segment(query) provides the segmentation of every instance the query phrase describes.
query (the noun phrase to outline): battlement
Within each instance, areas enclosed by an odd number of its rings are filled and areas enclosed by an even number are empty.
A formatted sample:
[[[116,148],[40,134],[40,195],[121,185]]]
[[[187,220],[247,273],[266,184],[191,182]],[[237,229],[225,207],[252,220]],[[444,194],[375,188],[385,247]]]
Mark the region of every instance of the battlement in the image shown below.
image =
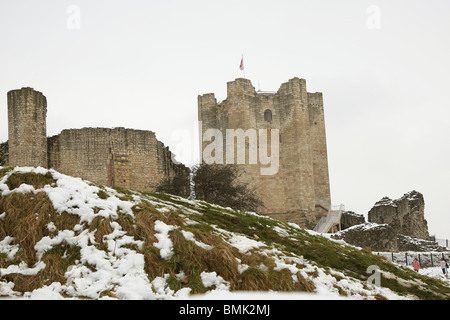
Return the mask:
[[[318,92],[312,93],[307,92],[306,80],[296,77],[295,77],[281,85],[277,91],[257,91],[249,79],[242,78],[238,78],[233,81],[227,82],[227,98],[219,103],[218,103],[214,93],[208,93],[198,96],[198,105],[200,109],[209,108],[214,108],[220,105],[225,101],[230,100],[240,100],[245,97],[249,99],[293,99],[306,106],[308,105],[323,108],[323,100],[322,93]]]
[[[227,82],[227,98],[235,97],[239,97],[243,95],[253,96],[253,97],[258,95],[258,92],[257,92],[249,79],[238,78],[233,81]],[[306,80],[295,77],[286,82],[281,85],[277,92],[270,92],[270,94],[261,94],[264,95],[292,95],[300,97],[306,95]]]
[[[308,100],[309,106],[313,107],[322,108],[323,110],[323,94],[320,92],[316,92],[314,93],[308,93]]]
[[[282,84],[279,89],[277,93],[277,95],[282,96],[289,96],[304,103],[307,101],[307,93],[306,80],[295,77],[291,79],[287,82]]]
[[[249,79],[238,78],[233,81],[227,82],[227,99],[234,97],[241,97],[244,95],[254,97],[258,95],[258,92],[257,92]],[[270,94],[261,94],[266,96],[281,95],[290,95],[298,97],[305,97],[307,92],[306,89],[306,80],[302,79],[296,77],[281,85],[277,92],[273,92]]]
[[[237,97],[241,97],[245,95],[252,96],[256,96],[256,91],[252,84],[250,80],[243,78],[238,78],[233,81],[228,82],[227,85],[227,100],[228,98]]]
[[[217,104],[217,100],[214,93],[206,93],[208,94],[199,95],[198,98],[198,105],[202,107],[209,107],[216,106]]]

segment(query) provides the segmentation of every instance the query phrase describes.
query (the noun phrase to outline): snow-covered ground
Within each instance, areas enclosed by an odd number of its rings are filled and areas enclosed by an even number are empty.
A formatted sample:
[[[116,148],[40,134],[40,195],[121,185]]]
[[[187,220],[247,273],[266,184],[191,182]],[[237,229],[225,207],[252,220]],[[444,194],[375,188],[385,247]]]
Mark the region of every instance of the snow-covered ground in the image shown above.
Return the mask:
[[[444,275],[442,269],[439,267],[430,267],[428,268],[423,268],[419,269],[419,274],[424,275],[429,277],[438,279],[448,283],[450,287],[450,276],[448,273]],[[408,268],[412,269],[414,268],[410,267]]]
[[[381,295],[389,299],[407,299],[411,297],[400,296],[386,288],[366,285],[339,272],[331,269],[326,272],[309,261],[294,255],[288,256],[274,247],[270,247],[265,243],[218,228],[216,230],[228,243],[244,253],[254,249],[275,259],[277,270],[288,269],[291,273],[294,282],[298,273],[313,282],[316,288],[315,293],[243,292],[230,292],[230,284],[215,272],[202,272],[200,276],[204,286],[210,290],[204,295],[191,295],[191,288],[183,288],[177,291],[171,290],[167,282],[169,273],[149,280],[144,268],[145,263],[143,254],[133,250],[131,244],[139,248],[143,245],[142,241],[130,237],[115,220],[118,214],[118,210],[134,218],[132,207],[142,201],[138,195],[134,195],[134,201],[124,201],[119,199],[120,195],[116,190],[105,188],[109,196],[106,200],[98,196],[100,189],[79,178],[74,178],[54,171],[41,168],[23,168],[16,168],[0,180],[0,192],[4,196],[14,192],[29,193],[45,192],[58,213],[65,212],[80,216],[80,223],[71,230],[58,230],[52,222],[46,226],[52,235],[44,237],[36,243],[35,249],[39,259],[47,249],[62,243],[75,244],[81,248],[79,261],[68,268],[65,274],[66,283],[55,282],[33,291],[21,295],[14,291],[14,284],[5,280],[0,282],[0,295],[7,298],[26,299],[76,299],[81,296],[96,299],[112,299],[108,297],[100,297],[100,293],[110,289],[118,299],[225,299],[229,300],[250,299],[254,300],[263,299],[280,300],[293,299],[370,299],[377,295]],[[24,184],[11,191],[6,183],[7,178],[15,172],[31,172],[43,174],[50,173],[56,182],[37,190],[33,186]],[[174,253],[169,232],[178,227],[169,225],[161,221],[155,221],[155,237],[159,240],[152,245],[159,250],[161,258],[170,259]],[[107,250],[100,250],[96,247],[94,234],[96,230],[90,231],[84,227],[84,221],[90,224],[97,215],[111,219],[112,232],[103,238],[107,243]],[[29,275],[36,274],[45,267],[45,263],[41,261],[31,268],[24,263],[0,269],[2,276],[11,273]],[[171,202],[147,198],[161,213],[182,208],[186,215],[186,224],[195,222],[188,220],[189,214],[199,214],[193,210]],[[0,238],[0,251],[10,258],[14,257],[19,249],[18,245],[13,245],[13,237]],[[197,240],[191,232],[183,231],[183,237],[206,250],[212,247]],[[421,269],[421,274],[450,281],[439,274],[440,269]],[[249,267],[239,261],[239,271],[242,272]],[[180,198],[179,200],[194,205],[200,205],[194,201]],[[278,233],[289,237],[287,230],[279,228]],[[181,280],[186,276],[181,272],[176,276]],[[0,219],[4,218],[7,212],[0,212]],[[348,298],[340,295],[340,291],[347,294]],[[95,271],[85,265],[95,266]],[[305,267],[298,269],[298,264]],[[314,273],[314,277],[309,276]]]

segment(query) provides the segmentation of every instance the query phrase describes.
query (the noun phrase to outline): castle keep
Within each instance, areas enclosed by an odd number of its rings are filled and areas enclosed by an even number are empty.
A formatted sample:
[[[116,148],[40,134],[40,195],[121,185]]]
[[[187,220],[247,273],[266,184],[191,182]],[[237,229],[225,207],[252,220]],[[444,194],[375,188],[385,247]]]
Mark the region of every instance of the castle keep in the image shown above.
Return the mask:
[[[156,139],[155,133],[149,131],[120,128],[89,128],[64,130],[58,135],[48,138],[46,134],[46,125],[47,103],[45,95],[30,88],[8,91],[8,130],[9,138],[8,143],[0,145],[0,164],[7,164],[11,166],[40,166],[46,168],[52,168],[63,173],[79,177],[100,184],[123,187],[143,191],[154,191],[157,185],[165,178],[176,174],[189,175],[189,169],[181,164],[177,164],[172,161],[172,154],[164,144]]]
[[[202,138],[209,129],[217,129],[223,132],[223,148],[231,143],[226,140],[226,129],[241,129],[245,132],[249,129],[266,130],[270,132],[277,128],[279,135],[278,150],[271,150],[279,153],[279,164],[277,172],[272,175],[261,175],[261,168],[268,167],[260,162],[253,164],[248,161],[249,151],[245,151],[247,162],[240,165],[243,180],[251,185],[264,203],[265,207],[260,212],[278,219],[294,222],[300,225],[312,228],[322,216],[326,216],[330,203],[330,194],[324,114],[322,93],[311,93],[307,92],[305,79],[294,78],[282,84],[277,92],[257,92],[248,79],[239,78],[227,84],[227,99],[218,103],[213,93],[198,96],[198,113]],[[202,139],[202,152],[210,142]],[[250,146],[247,138],[245,146]],[[235,154],[239,151],[234,149]]]

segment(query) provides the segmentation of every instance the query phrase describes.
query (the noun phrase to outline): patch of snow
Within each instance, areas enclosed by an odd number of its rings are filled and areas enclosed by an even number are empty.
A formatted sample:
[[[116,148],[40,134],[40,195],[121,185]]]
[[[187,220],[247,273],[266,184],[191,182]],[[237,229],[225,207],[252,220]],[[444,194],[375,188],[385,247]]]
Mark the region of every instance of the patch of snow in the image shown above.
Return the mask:
[[[241,253],[250,254],[250,251],[258,249],[258,253],[272,258],[275,263],[274,271],[289,270],[293,281],[298,283],[300,275],[314,284],[316,289],[313,293],[290,293],[270,292],[266,293],[230,292],[230,283],[215,272],[201,272],[200,276],[204,286],[211,290],[203,295],[190,295],[192,289],[184,288],[177,291],[170,289],[168,282],[170,275],[165,274],[150,280],[146,272],[144,255],[132,249],[135,246],[141,249],[144,243],[127,234],[116,221],[119,211],[135,218],[131,208],[142,200],[138,194],[133,194],[133,201],[123,201],[119,199],[120,194],[109,188],[104,188],[109,196],[106,200],[99,198],[98,193],[100,189],[79,178],[75,178],[42,168],[16,168],[7,173],[7,176],[15,172],[51,173],[57,183],[36,190],[31,186],[23,184],[12,191],[32,193],[45,191],[58,213],[66,212],[78,216],[81,221],[71,230],[58,230],[52,222],[47,224],[47,228],[53,235],[41,238],[34,246],[39,260],[46,251],[59,244],[74,245],[80,247],[80,259],[70,266],[65,273],[66,283],[55,282],[51,284],[24,294],[22,298],[33,299],[66,299],[67,295],[74,297],[85,297],[96,299],[112,299],[101,294],[107,292],[120,299],[256,299],[350,299],[339,295],[340,290],[346,292],[353,299],[373,299],[375,294],[380,294],[390,299],[408,299],[412,297],[401,297],[386,288],[368,288],[364,283],[331,268],[323,269],[301,257],[269,246],[265,243],[212,226],[215,230],[215,234],[222,236],[229,244],[237,248]],[[170,259],[175,252],[169,235],[170,231],[179,228],[157,220],[155,224],[155,236],[158,241],[152,244],[159,250],[162,259]],[[145,200],[151,202],[161,213],[179,210],[184,214],[202,215],[193,209],[202,207],[202,202],[172,197],[192,207],[188,208],[182,204],[174,204],[146,195]],[[98,216],[110,219],[111,233],[103,236],[103,240],[107,245],[107,250],[99,250],[95,245],[95,230],[91,231],[84,228]],[[32,275],[36,274],[45,267],[45,263],[40,261],[30,269],[25,262],[0,269],[2,275],[13,273]],[[6,236],[0,243],[0,252],[7,254],[9,258],[14,258],[19,249],[19,245],[12,245],[14,238]],[[449,281],[439,268],[420,269],[421,274]],[[192,232],[182,230],[181,232],[186,239],[207,250],[214,248],[197,240]],[[12,297],[16,295],[11,282],[1,281],[0,292]],[[288,236],[292,229],[286,229],[280,224],[273,229],[282,236]],[[0,181],[0,193],[11,192],[5,182],[7,178],[3,177]],[[329,236],[306,230],[310,235],[323,236],[342,245],[347,245],[343,240],[333,240]],[[250,267],[237,258],[238,270],[241,274]],[[182,270],[174,276],[181,281],[188,279],[186,274]],[[185,217],[185,225],[199,223]],[[290,227],[302,230],[297,224],[289,223]],[[266,265],[261,264],[257,267],[263,270],[269,270]],[[252,213],[241,213],[254,215],[266,219],[272,219]],[[8,214],[4,211],[0,217],[3,218]],[[363,228],[371,228],[377,226],[367,225]]]
[[[175,226],[168,225],[163,222],[159,220],[158,219],[155,223],[155,227],[154,227],[156,232],[155,236],[158,240],[158,242],[152,244],[157,248],[160,249],[160,255],[163,259],[167,260],[171,258],[174,254],[173,249],[173,244],[170,238],[168,232],[176,228]]]
[[[213,246],[208,245],[202,242],[195,240],[194,234],[188,231],[182,230],[181,231],[181,232],[186,240],[194,242],[196,245],[206,250],[210,250],[213,249]]]
[[[45,263],[41,261],[40,261],[33,267],[29,268],[25,262],[22,262],[18,265],[11,265],[6,268],[0,268],[0,273],[2,276],[8,274],[13,274],[15,273],[25,275],[35,275],[40,271],[46,267]]]
[[[237,258],[235,258],[238,263],[238,272],[241,274],[246,270],[250,267],[246,264],[242,264],[242,263],[241,259]]]
[[[1,253],[5,253],[7,255],[8,259],[13,259],[15,255],[18,251],[20,248],[19,244],[13,245],[10,244],[14,241],[14,238],[10,236],[6,236],[3,240],[0,241],[0,251]]]
[[[383,197],[381,200],[375,203],[374,207],[383,206],[387,206],[398,207],[397,201],[395,200],[393,200],[388,197]]]
[[[45,286],[41,288],[36,289],[30,293],[27,293],[23,296],[28,298],[31,300],[61,300],[66,299],[60,294],[62,287],[61,283],[57,282],[55,282],[47,286]]]
[[[286,229],[278,227],[279,226],[276,226],[272,229],[275,231],[281,236],[284,237],[288,237],[290,236]]]
[[[265,243],[250,239],[245,236],[241,235],[237,235],[233,234],[233,235],[228,241],[229,244],[235,247],[242,253],[246,253],[251,250],[257,248],[261,247],[265,247],[266,245]]]
[[[203,285],[207,288],[211,288],[209,287],[215,286],[215,291],[229,291],[230,287],[230,283],[226,281],[214,271],[215,272],[202,272],[200,275]]]
[[[47,229],[51,232],[55,232],[57,229],[54,223],[52,221],[47,224]]]

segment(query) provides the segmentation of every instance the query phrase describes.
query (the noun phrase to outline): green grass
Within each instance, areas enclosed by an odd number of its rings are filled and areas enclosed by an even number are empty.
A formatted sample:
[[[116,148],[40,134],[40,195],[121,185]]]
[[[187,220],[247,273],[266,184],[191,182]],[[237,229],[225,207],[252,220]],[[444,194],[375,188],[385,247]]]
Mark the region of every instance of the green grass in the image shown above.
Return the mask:
[[[144,255],[145,269],[150,280],[167,275],[167,285],[173,290],[190,288],[192,294],[203,293],[213,288],[205,288],[201,280],[201,273],[215,271],[229,283],[232,290],[314,291],[313,279],[318,278],[318,270],[308,271],[310,278],[306,279],[298,272],[298,283],[293,282],[291,272],[286,269],[274,270],[276,265],[271,256],[254,250],[249,254],[244,254],[229,244],[216,228],[242,235],[276,248],[288,256],[302,257],[332,276],[338,281],[344,279],[333,271],[338,271],[365,284],[369,276],[366,269],[372,265],[378,266],[382,272],[391,274],[394,278],[382,277],[380,285],[404,296],[412,295],[422,299],[450,299],[450,287],[438,280],[422,276],[408,269],[396,266],[382,257],[370,253],[367,249],[359,250],[350,246],[344,246],[324,237],[312,235],[305,231],[278,220],[218,207],[199,201],[194,203],[177,197],[162,193],[137,192],[118,187],[114,187],[124,201],[133,199],[133,195],[140,195],[145,200],[132,208],[134,216],[118,211],[116,220],[127,234],[144,243],[141,249],[134,245],[128,247]],[[12,260],[0,253],[0,267],[4,268],[25,261],[30,265],[36,262],[35,245],[43,236],[52,236],[46,228],[47,223],[53,221],[58,230],[70,229],[79,222],[79,217],[67,213],[57,214],[44,192],[36,194],[15,193],[0,197],[0,212],[7,212],[6,218],[0,220],[0,237],[12,236],[21,249]],[[6,275],[4,279],[15,282],[14,291],[27,292],[55,281],[65,283],[64,272],[80,258],[80,247],[59,244],[46,251],[41,258],[47,266],[36,275],[28,276],[17,274]],[[174,254],[171,259],[165,260],[160,257],[158,249],[152,245],[156,242],[154,226],[156,220],[179,227],[169,232],[174,248]],[[11,190],[24,183],[32,185],[37,189],[55,182],[50,174],[13,173],[6,182]],[[111,233],[111,218],[97,217],[85,228],[94,233],[97,249],[106,250],[106,244],[103,240],[104,236]],[[197,240],[214,247],[209,251],[185,239],[181,230],[192,232]],[[168,212],[159,212],[153,203],[158,201],[170,203],[177,208]],[[109,196],[105,188],[99,186],[98,197],[106,200]],[[239,273],[237,259],[250,267]],[[113,288],[108,288],[101,295],[114,297]],[[182,270],[186,275],[186,280],[180,280],[176,276]],[[0,178],[12,169],[11,168],[0,169]],[[288,235],[277,233],[276,228],[284,229]],[[347,294],[341,287],[335,286],[342,295]],[[196,223],[187,224],[187,219]],[[376,299],[385,299],[379,294]],[[302,265],[296,264],[300,270]]]
[[[401,295],[413,295],[421,299],[448,299],[450,295],[450,288],[441,281],[421,276],[408,269],[396,266],[382,257],[373,254],[367,249],[360,250],[349,246],[343,246],[323,237],[311,235],[305,231],[298,229],[276,220],[235,211],[218,209],[212,206],[206,205],[199,209],[202,215],[189,216],[189,218],[207,226],[215,225],[222,229],[231,230],[236,233],[243,234],[252,239],[265,242],[270,245],[274,245],[283,250],[305,258],[313,262],[318,266],[327,269],[331,268],[365,283],[370,275],[366,272],[369,266],[376,265],[384,272],[388,272],[401,279],[410,280],[421,280],[425,285],[404,285],[395,279],[382,278],[381,285]],[[258,268],[253,267],[244,272],[243,277],[250,278],[257,282],[261,282],[262,277],[261,272]],[[283,236],[274,230],[276,226],[288,230],[290,236]],[[194,225],[197,229],[202,228],[209,231],[209,227]],[[384,298],[380,295],[379,299]]]
[[[6,183],[10,190],[12,190],[18,187],[22,184],[26,184],[31,185],[36,189],[40,189],[46,185],[51,185],[56,182],[49,171],[46,175],[42,174],[29,172],[25,173],[15,172],[9,177]]]
[[[101,199],[105,200],[109,198],[109,197],[108,193],[104,190],[100,189],[97,193],[100,199]]]
[[[0,169],[0,178],[7,174],[9,171],[13,170],[13,167],[2,167],[4,168]]]

